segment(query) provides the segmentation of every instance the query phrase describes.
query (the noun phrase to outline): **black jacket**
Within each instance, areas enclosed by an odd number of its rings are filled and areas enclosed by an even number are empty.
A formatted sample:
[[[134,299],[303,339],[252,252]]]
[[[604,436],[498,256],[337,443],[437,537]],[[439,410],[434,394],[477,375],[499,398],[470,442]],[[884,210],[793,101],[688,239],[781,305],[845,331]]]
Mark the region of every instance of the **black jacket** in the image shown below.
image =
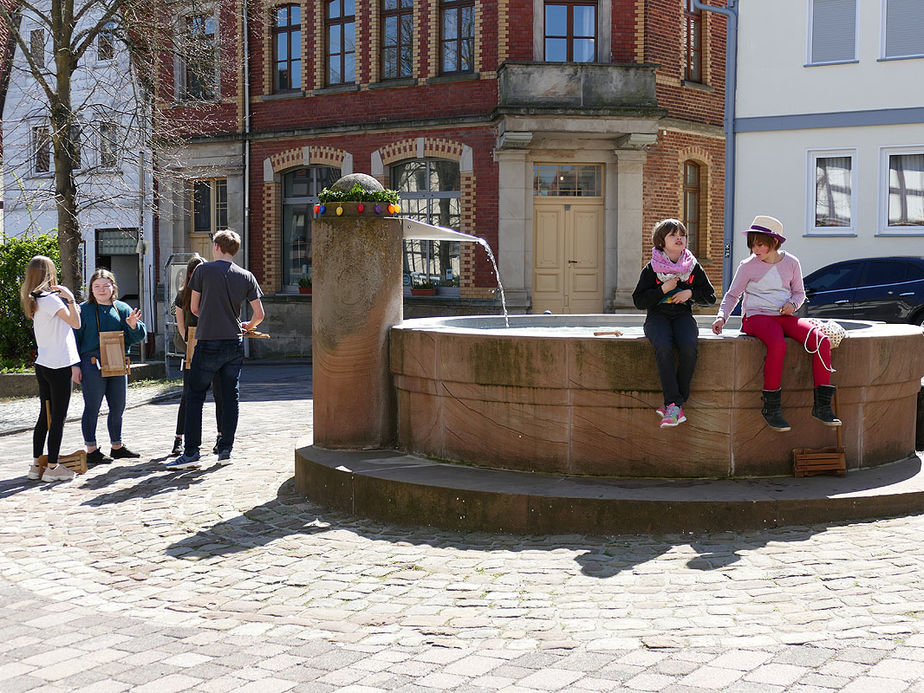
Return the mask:
[[[699,263],[697,261],[689,278],[686,282],[678,282],[677,290],[690,289],[693,297],[686,302],[681,304],[661,302],[665,295],[661,288],[662,283],[658,278],[649,262],[643,269],[640,275],[637,286],[633,294],[634,305],[639,309],[646,309],[649,313],[660,312],[672,317],[684,312],[691,313],[693,304],[702,305],[713,305],[716,301],[715,290]]]

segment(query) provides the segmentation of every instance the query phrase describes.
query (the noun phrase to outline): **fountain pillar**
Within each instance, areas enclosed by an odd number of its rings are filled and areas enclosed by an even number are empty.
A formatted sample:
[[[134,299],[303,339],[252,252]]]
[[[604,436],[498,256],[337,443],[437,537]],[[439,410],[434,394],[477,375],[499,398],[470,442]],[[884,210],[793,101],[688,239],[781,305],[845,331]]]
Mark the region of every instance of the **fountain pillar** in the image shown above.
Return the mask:
[[[342,203],[343,213],[340,217],[330,210],[312,223],[312,327],[314,423],[314,444],[327,448],[354,449],[394,447],[396,434],[396,395],[388,360],[388,330],[403,320],[402,225],[400,219],[376,217],[357,213],[355,203]]]

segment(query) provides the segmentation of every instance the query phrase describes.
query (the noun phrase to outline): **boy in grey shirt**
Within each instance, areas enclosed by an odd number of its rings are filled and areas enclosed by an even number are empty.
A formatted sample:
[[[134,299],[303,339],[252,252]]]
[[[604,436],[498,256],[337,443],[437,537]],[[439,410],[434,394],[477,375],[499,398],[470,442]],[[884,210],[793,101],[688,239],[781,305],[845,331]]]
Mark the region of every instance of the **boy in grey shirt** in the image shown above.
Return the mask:
[[[188,376],[184,453],[165,465],[170,469],[186,470],[199,467],[202,426],[202,411],[205,397],[213,378],[217,376],[221,383],[222,414],[221,435],[218,444],[218,465],[230,464],[239,411],[239,380],[243,357],[242,333],[254,329],[266,316],[260,299],[263,294],[253,274],[234,263],[233,258],[240,248],[240,237],[235,231],[223,230],[213,235],[213,262],[200,264],[190,278],[188,287],[191,291],[190,309],[198,318],[195,349]],[[249,301],[253,315],[251,321],[241,322],[239,317],[244,301]]]

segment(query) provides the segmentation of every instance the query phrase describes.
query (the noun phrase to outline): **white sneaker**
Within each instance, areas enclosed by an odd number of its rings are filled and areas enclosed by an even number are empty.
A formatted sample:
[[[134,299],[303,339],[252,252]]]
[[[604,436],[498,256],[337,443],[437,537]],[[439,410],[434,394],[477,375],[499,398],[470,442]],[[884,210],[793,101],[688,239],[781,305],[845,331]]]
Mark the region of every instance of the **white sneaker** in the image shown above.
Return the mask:
[[[55,467],[47,467],[42,478],[45,481],[70,481],[76,476],[75,472],[61,464],[59,464]]]
[[[41,473],[41,468],[37,465],[33,463],[30,467],[27,476],[28,480],[39,480]]]

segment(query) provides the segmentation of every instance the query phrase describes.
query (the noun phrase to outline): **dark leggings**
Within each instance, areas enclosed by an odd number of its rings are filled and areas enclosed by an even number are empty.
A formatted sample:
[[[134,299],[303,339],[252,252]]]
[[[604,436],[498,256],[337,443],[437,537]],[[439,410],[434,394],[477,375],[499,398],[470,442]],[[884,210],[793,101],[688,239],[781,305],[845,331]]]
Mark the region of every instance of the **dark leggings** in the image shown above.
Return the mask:
[[[187,385],[189,369],[183,369],[183,389],[178,412],[176,428],[176,437],[184,436],[185,416],[187,393]],[[216,424],[216,431],[220,434],[222,413],[221,392],[220,378],[216,375],[211,384],[214,402],[215,402]]]
[[[48,465],[57,465],[63,435],[64,425],[70,401],[72,372],[70,366],[56,369],[49,368],[36,364],[35,369],[39,390],[41,409],[33,431],[33,457],[37,459],[42,455],[47,434],[48,448]]]
[[[698,326],[691,312],[684,312],[669,316],[663,313],[652,311],[647,316],[644,326],[644,333],[654,347],[657,368],[662,387],[665,407],[671,403],[682,406],[690,396],[690,386],[698,356]],[[675,367],[674,350],[676,346],[677,352],[677,366]]]

